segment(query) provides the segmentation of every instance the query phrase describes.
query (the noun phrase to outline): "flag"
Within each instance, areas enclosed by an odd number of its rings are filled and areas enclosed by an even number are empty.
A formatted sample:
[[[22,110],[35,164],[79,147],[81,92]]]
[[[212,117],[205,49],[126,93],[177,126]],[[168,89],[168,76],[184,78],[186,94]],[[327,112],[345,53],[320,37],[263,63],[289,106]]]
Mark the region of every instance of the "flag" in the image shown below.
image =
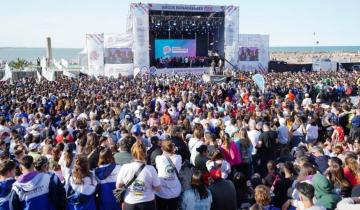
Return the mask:
[[[38,82],[41,82],[42,76],[37,69],[36,73],[37,71],[37,76]]]
[[[264,75],[258,74],[254,74],[256,75],[252,76],[252,79],[262,92],[266,91],[265,90],[265,80],[263,76]]]
[[[45,78],[49,81],[55,81],[55,71],[53,70],[47,70],[46,68],[42,68],[42,76],[44,76],[44,78]]]
[[[70,67],[69,66],[69,65],[68,61],[62,58],[60,62],[62,66],[64,66],[66,68]]]
[[[39,65],[43,68],[46,68],[47,64],[46,59],[44,56],[41,60],[41,64]]]
[[[1,81],[7,81],[8,79],[12,80],[12,73],[9,66],[8,67],[8,63],[6,63],[5,66],[5,70],[3,78],[2,77]]]
[[[63,73],[63,75],[67,77],[76,79],[77,77],[74,73],[64,70]]]
[[[59,63],[61,62],[59,62],[54,59],[53,58],[53,63],[57,69],[62,70],[63,66]]]
[[[134,78],[138,77],[137,76],[141,71],[139,67],[135,67],[137,68],[134,68]]]
[[[150,66],[149,72],[151,76],[155,75],[156,71],[157,71],[156,67],[152,66],[151,68]]]

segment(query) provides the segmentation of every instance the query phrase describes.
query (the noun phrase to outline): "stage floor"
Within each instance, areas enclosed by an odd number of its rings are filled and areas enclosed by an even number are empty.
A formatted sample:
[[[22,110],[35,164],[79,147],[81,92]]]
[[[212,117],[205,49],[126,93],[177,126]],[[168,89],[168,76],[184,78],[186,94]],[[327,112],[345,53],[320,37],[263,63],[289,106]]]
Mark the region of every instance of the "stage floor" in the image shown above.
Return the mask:
[[[200,67],[196,68],[168,68],[158,69],[156,70],[156,74],[186,74],[190,73],[195,74],[201,74],[208,73],[210,68],[211,67]]]

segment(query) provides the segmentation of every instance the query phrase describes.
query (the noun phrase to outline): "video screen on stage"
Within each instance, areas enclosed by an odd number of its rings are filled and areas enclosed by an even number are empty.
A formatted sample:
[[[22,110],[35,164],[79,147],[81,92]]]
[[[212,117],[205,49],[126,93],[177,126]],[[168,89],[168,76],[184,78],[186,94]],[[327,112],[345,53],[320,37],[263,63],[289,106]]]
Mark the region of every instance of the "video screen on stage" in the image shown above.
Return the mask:
[[[109,48],[105,49],[105,64],[128,64],[133,62],[133,53],[131,49],[132,48]]]
[[[155,58],[158,59],[164,58],[183,57],[195,57],[196,55],[196,40],[194,39],[156,39],[155,42]]]
[[[259,59],[259,49],[256,47],[242,47],[240,48],[239,57],[239,61],[258,61]]]

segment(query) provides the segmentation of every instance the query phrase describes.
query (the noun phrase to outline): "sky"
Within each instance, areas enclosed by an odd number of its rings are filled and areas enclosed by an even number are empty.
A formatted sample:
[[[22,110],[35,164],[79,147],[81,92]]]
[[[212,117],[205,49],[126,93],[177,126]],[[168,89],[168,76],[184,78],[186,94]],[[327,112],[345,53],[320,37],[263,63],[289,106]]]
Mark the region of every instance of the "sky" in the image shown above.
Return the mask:
[[[319,42],[319,46],[343,46],[352,45],[360,46],[360,18],[359,14],[360,0],[195,0],[152,0],[140,2],[148,3],[188,4],[209,5],[234,5],[240,7],[240,33],[249,34],[270,34],[270,46],[312,46],[314,42],[314,32],[316,32],[315,40]],[[126,21],[130,3],[139,1],[119,0],[1,0],[0,13],[0,47],[45,47],[45,37],[51,36],[53,47],[62,48],[81,48],[85,46],[85,33],[121,33],[125,31]]]

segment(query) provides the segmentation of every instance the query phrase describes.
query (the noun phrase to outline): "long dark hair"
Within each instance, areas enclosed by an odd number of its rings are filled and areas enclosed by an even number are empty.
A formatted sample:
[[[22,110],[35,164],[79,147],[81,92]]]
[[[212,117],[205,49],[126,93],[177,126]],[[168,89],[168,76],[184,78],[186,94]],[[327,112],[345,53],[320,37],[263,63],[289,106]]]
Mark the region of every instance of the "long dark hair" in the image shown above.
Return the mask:
[[[191,186],[195,193],[195,194],[199,194],[200,200],[205,199],[209,196],[209,194],[206,187],[203,179],[202,172],[198,170],[193,173],[191,181]]]

